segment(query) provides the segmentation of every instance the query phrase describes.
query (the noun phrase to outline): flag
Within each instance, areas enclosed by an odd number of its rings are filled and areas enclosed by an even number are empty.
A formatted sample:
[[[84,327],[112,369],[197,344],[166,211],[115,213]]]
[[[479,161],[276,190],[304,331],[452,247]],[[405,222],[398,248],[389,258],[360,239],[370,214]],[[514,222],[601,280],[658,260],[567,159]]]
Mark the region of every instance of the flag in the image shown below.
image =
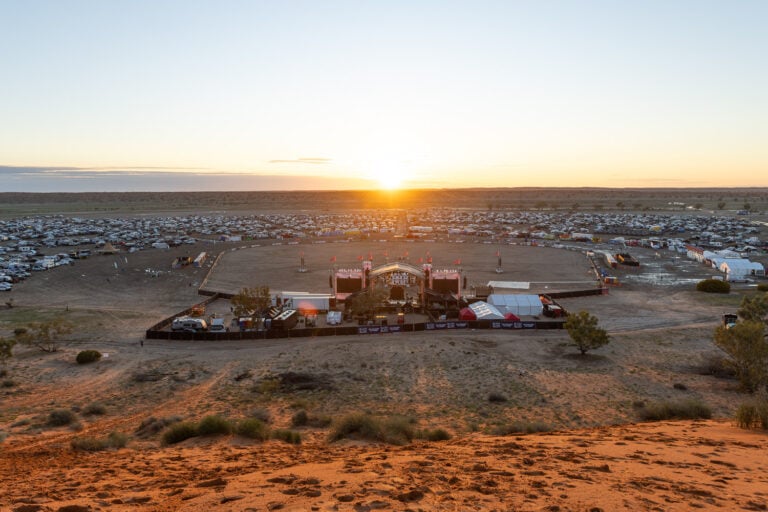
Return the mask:
[[[336,256],[334,255],[335,256],[331,256],[330,261],[331,263],[335,263],[336,261]]]
[[[496,256],[498,257],[500,256],[500,252],[498,249],[496,252]]]
[[[418,262],[419,264],[423,263],[423,258],[421,257],[419,257]]]
[[[373,257],[372,252],[369,252],[368,257],[369,260],[372,261],[373,261]]]
[[[362,261],[363,260],[363,256],[361,255],[359,255],[357,259],[360,261]]]
[[[454,265],[460,265],[461,263],[461,259],[459,258],[454,261]]]

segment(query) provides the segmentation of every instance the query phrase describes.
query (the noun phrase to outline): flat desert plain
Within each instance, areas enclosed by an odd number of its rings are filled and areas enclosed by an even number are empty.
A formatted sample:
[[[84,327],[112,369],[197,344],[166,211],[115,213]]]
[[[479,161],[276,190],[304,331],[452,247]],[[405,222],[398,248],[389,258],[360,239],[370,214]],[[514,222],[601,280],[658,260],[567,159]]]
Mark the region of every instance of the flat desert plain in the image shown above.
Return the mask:
[[[676,274],[679,261],[642,253],[648,269],[618,274],[623,283],[605,295],[561,300],[569,311],[587,310],[599,318],[612,343],[582,357],[569,343],[565,330],[500,331],[474,330],[234,342],[141,341],[148,326],[202,299],[196,293],[209,268],[170,270],[176,249],[92,258],[36,276],[13,289],[14,308],[0,310],[2,335],[29,322],[62,316],[75,326],[58,352],[50,354],[19,346],[9,362],[0,401],[0,506],[4,510],[31,511],[128,510],[687,510],[691,509],[764,510],[768,507],[768,476],[765,471],[766,433],[736,429],[731,417],[744,397],[734,380],[716,378],[705,371],[707,358],[715,352],[711,337],[721,315],[736,308],[746,289],[715,297],[696,293],[691,281],[708,275],[697,267]],[[412,259],[429,250],[437,265],[449,266],[459,257],[472,283],[495,279],[496,247],[482,244],[365,242],[291,246],[201,245],[185,251],[227,251],[205,285],[228,289],[266,283],[274,290],[327,291],[330,255],[353,267],[359,254],[395,257],[407,246]],[[555,248],[503,246],[505,280],[531,282],[532,291],[551,290],[593,280],[584,254]],[[162,443],[163,431],[146,428],[172,418],[195,421],[213,413],[236,422],[251,415],[267,419],[270,430],[294,430],[302,436],[300,445],[273,439],[261,442],[235,435],[199,436],[170,446]],[[417,430],[445,429],[451,439],[392,445],[352,438],[330,442],[333,423],[351,412],[403,418]],[[638,411],[650,403],[697,400],[712,408],[712,420],[638,423]],[[114,431],[129,436],[126,447],[93,452],[72,449],[73,440],[104,439]],[[97,349],[105,355],[96,364],[76,365],[75,355],[83,349]],[[72,410],[76,420],[67,426],[50,426],[51,411]],[[294,416],[302,410],[319,422],[314,426],[294,426]],[[299,251],[304,251],[310,273],[298,274]],[[522,435],[527,428],[544,432]]]

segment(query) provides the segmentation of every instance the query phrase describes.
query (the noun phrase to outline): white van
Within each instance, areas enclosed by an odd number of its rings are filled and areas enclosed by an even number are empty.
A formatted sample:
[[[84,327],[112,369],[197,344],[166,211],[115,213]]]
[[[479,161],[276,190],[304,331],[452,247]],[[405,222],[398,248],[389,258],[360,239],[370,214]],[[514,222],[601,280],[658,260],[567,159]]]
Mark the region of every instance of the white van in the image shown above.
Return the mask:
[[[186,330],[199,331],[204,331],[208,329],[207,324],[205,320],[200,318],[184,317],[178,317],[173,320],[171,328],[175,331],[182,331]]]

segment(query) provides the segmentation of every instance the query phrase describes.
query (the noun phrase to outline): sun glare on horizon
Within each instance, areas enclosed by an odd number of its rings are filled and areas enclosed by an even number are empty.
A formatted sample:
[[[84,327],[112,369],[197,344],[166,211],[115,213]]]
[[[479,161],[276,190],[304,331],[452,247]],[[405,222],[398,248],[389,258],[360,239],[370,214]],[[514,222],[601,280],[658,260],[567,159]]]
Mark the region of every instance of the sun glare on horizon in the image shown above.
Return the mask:
[[[408,162],[395,159],[387,159],[375,162],[370,167],[368,174],[370,178],[378,183],[378,188],[382,190],[394,191],[403,188],[406,182],[410,177],[409,175],[410,167]]]

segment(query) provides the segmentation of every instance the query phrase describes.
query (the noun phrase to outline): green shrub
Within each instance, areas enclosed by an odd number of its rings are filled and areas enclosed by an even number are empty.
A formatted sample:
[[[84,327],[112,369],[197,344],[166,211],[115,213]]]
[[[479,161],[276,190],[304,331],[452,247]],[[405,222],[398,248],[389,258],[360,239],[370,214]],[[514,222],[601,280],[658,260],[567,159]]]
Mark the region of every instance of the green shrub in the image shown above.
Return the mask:
[[[70,410],[66,409],[56,409],[58,410],[51,411],[48,416],[47,424],[51,426],[62,426],[69,425],[76,421],[76,417],[75,413]]]
[[[256,418],[248,418],[239,422],[236,429],[236,433],[241,436],[262,441],[266,441],[270,436],[269,430],[265,423]]]
[[[128,440],[128,436],[122,433],[116,432],[112,432],[106,439],[99,439],[90,437],[74,438],[71,442],[71,446],[74,450],[81,451],[90,451],[88,452],[100,451],[112,448],[116,449],[126,447]]]
[[[432,430],[428,429],[420,430],[416,431],[414,438],[421,439],[433,442],[450,440],[452,436],[444,429],[439,428]]]
[[[163,435],[163,443],[167,445],[175,444],[198,435],[197,429],[197,425],[191,422],[181,422],[171,425],[169,428]]]
[[[18,327],[20,328],[15,328],[13,332],[14,336],[21,336],[27,333],[28,331],[28,329],[23,327]]]
[[[11,388],[16,386],[17,384],[14,380],[10,379],[4,379],[1,384],[3,388]]]
[[[706,279],[698,282],[696,287],[697,291],[708,293],[721,293],[726,294],[730,293],[731,284],[726,281],[714,279]]]
[[[345,438],[360,439],[398,445],[405,445],[414,438],[414,432],[411,421],[407,418],[396,416],[383,420],[367,414],[356,413],[345,416],[335,424],[329,436],[329,441],[334,442]]]
[[[150,437],[158,433],[170,425],[180,422],[182,418],[176,416],[165,418],[161,418],[149,417],[144,419],[134,433],[139,437],[144,438]]]
[[[492,403],[503,403],[508,401],[507,397],[503,394],[494,392],[495,393],[490,393],[488,397],[488,401]]]
[[[736,413],[736,422],[739,427],[747,429],[758,428],[768,431],[768,394],[764,389],[756,393],[749,401],[740,405]]]
[[[99,351],[95,350],[85,350],[78,353],[76,357],[77,364],[86,364],[90,363],[95,362],[101,359],[102,355]]]
[[[757,286],[757,290],[763,292],[768,292],[768,283],[759,283]]]
[[[680,402],[658,402],[644,405],[639,411],[641,419],[648,421],[659,421],[675,419],[707,419],[711,418],[712,414],[711,410],[708,406],[697,400],[688,400]]]
[[[544,432],[548,432],[552,430],[548,424],[540,421],[516,421],[508,425],[498,426],[492,430],[494,435],[503,436],[517,434],[528,434]]]
[[[99,402],[94,402],[85,406],[82,411],[82,415],[104,415],[107,411],[106,406]]]
[[[280,440],[290,444],[301,444],[302,439],[300,433],[292,430],[277,429],[272,432],[272,438]]]
[[[293,416],[291,420],[291,425],[294,427],[306,426],[309,420],[309,416],[307,412],[303,409],[296,412]]]
[[[197,427],[197,432],[199,436],[214,435],[224,435],[232,433],[233,429],[233,425],[229,420],[217,415],[210,415],[203,418],[199,423]]]

